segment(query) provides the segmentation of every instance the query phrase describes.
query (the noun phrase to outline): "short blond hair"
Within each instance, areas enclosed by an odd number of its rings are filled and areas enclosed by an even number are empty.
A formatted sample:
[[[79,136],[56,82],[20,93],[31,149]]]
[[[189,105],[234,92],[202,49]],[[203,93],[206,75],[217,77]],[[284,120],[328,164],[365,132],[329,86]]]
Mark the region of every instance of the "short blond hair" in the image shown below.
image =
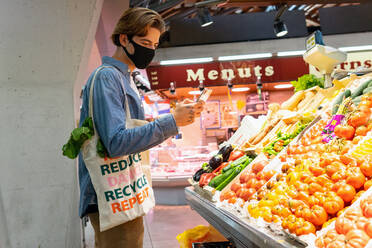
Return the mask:
[[[129,37],[138,36],[142,37],[147,35],[148,28],[151,27],[158,29],[162,34],[165,30],[165,24],[161,16],[156,12],[150,9],[145,8],[135,7],[136,8],[131,8],[125,11],[117,23],[111,37],[112,42],[117,46],[121,46],[118,38],[120,34],[125,34],[129,36]]]

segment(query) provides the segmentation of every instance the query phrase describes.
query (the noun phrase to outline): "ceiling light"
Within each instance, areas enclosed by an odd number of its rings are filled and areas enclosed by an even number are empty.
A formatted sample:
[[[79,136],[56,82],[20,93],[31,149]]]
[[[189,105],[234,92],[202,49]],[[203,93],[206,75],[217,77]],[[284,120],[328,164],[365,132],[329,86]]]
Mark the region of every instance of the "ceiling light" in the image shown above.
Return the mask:
[[[200,95],[201,93],[201,91],[197,90],[193,90],[195,91],[189,91],[188,94],[193,95]]]
[[[291,88],[294,86],[291,84],[278,84],[280,85],[275,85],[274,88],[279,89],[284,89]]]
[[[290,11],[294,10],[297,6],[296,5],[292,5],[287,9]]]
[[[232,111],[228,113],[231,115],[237,114],[237,112],[236,111]]]
[[[240,8],[238,8],[235,12],[235,14],[240,14],[244,11]]]
[[[208,57],[204,58],[198,58],[186,59],[172,60],[168,60],[160,61],[160,65],[169,65],[186,64],[201,63],[212,62],[213,60],[213,58],[211,57]]]
[[[372,50],[372,45],[366,45],[364,46],[355,46],[345,47],[341,47],[338,49],[345,52],[354,51],[359,51],[368,50]]]
[[[200,8],[198,11],[198,17],[201,27],[205,27],[208,26],[213,23],[213,21],[208,9],[206,8]]]
[[[272,57],[272,53],[260,53],[256,54],[252,54],[240,55],[226,56],[222,56],[218,57],[218,60],[221,61],[241,60],[245,59],[249,59],[264,58]]]
[[[251,89],[247,87],[241,87],[239,88],[233,88],[232,91],[235,92],[243,92],[248,91]]]
[[[288,32],[288,30],[286,26],[283,21],[279,20],[276,20],[274,23],[274,30],[277,37],[281,37],[285,36]]]
[[[281,57],[284,56],[290,56],[303,55],[305,52],[305,50],[299,50],[297,51],[289,51],[279,52],[278,51],[277,56]]]

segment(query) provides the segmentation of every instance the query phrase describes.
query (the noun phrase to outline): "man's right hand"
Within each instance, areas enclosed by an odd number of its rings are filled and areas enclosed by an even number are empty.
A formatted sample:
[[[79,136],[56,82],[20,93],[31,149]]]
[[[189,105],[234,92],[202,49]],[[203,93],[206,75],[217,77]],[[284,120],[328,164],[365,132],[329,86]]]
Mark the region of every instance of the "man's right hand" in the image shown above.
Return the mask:
[[[195,119],[195,117],[199,117],[204,107],[204,102],[200,101],[198,102],[194,102],[189,99],[186,99],[180,103],[177,103],[175,109],[173,113],[174,118],[178,127],[185,126],[193,123]]]

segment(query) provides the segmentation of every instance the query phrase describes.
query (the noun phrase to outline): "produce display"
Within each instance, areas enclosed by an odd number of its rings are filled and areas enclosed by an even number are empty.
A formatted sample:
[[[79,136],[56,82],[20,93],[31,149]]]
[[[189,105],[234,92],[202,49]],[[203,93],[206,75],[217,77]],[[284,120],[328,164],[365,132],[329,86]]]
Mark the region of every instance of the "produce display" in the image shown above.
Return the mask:
[[[366,197],[367,191],[372,185],[372,76],[357,77],[354,75],[343,80],[333,82],[335,87],[327,89],[320,88],[322,82],[312,81],[307,77],[308,86],[300,86],[300,79],[298,80],[299,88],[291,98],[282,104],[271,104],[266,121],[259,132],[251,137],[242,145],[230,147],[231,154],[238,153],[237,157],[231,156],[230,161],[220,157],[218,167],[203,165],[200,181],[194,176],[200,189],[213,193],[217,206],[238,214],[252,226],[268,228],[300,240],[313,247],[365,247],[371,238],[372,196]]]

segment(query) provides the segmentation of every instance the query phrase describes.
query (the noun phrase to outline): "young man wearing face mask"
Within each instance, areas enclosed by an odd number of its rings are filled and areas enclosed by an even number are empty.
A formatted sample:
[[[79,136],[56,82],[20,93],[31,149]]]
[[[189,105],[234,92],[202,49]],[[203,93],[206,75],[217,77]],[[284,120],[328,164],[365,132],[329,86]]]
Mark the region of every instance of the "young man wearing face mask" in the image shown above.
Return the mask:
[[[132,119],[144,119],[144,113],[139,95],[130,75],[135,68],[145,69],[153,58],[158,45],[160,36],[165,31],[165,25],[159,14],[151,10],[143,8],[131,8],[123,13],[117,24],[111,38],[117,48],[113,57],[102,57],[102,66],[108,66],[100,70],[96,75],[93,92],[93,113],[96,129],[110,157],[116,157],[144,151],[163,142],[168,138],[178,133],[178,127],[188,125],[194,122],[194,118],[198,117],[203,108],[203,102],[196,103],[186,100],[176,105],[173,113],[160,118],[143,126],[127,129],[125,123],[125,100],[128,101],[130,112]],[[88,215],[95,230],[95,239],[96,247],[103,248],[118,248],[127,247],[133,248],[142,247],[144,230],[142,217],[133,220],[103,232],[99,232],[99,223],[97,197],[88,172],[80,153],[79,160],[79,170],[80,200],[79,213],[81,217]],[[83,103],[80,118],[81,122],[87,118],[88,114],[89,89],[95,72],[93,72],[86,85],[83,95]],[[126,98],[124,94],[122,83],[125,89]]]

